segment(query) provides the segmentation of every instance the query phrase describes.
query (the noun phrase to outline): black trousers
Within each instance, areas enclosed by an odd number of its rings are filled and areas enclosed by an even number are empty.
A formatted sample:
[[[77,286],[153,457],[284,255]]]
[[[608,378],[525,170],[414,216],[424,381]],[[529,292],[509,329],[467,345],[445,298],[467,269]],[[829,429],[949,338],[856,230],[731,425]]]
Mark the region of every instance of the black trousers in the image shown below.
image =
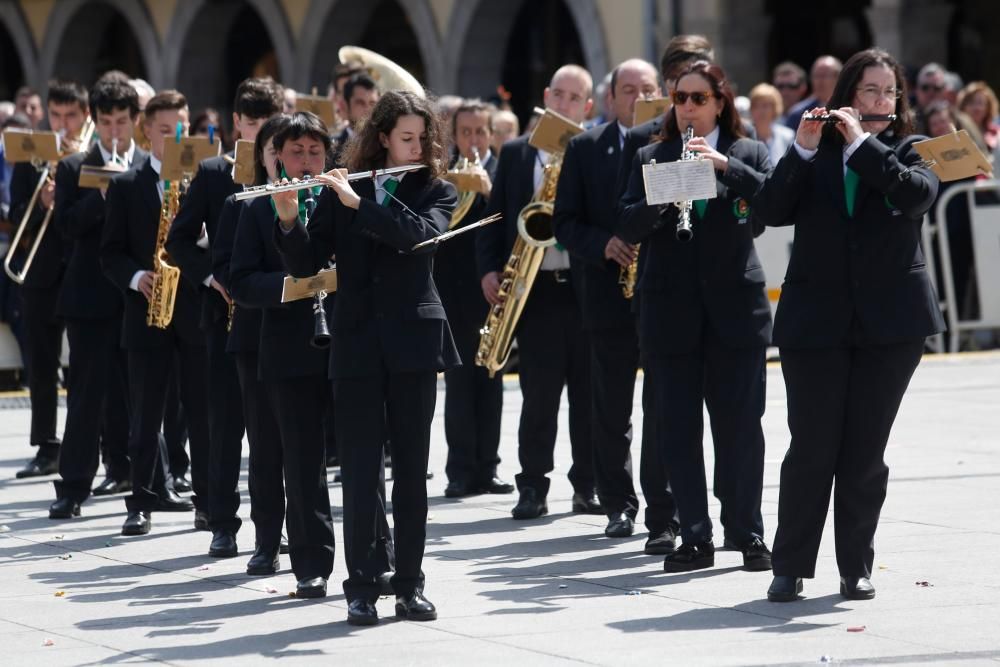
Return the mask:
[[[712,522],[708,514],[703,445],[703,403],[709,412],[717,467],[715,494],[722,504],[722,520],[726,539],[740,546],[755,537],[763,539],[763,523],[760,511],[764,460],[764,440],[760,421],[764,411],[766,378],[765,347],[733,348],[725,346],[708,332],[699,346],[690,353],[665,356],[654,355],[647,358],[646,373],[652,379],[654,396],[653,407],[654,428],[678,510],[682,537],[685,542],[707,542],[713,538]]]
[[[165,382],[176,359],[180,398],[185,407],[185,416],[190,435],[193,496],[192,500],[198,509],[206,510],[209,442],[207,407],[207,354],[204,346],[184,343],[170,330],[172,338],[169,345],[128,350],[128,372],[131,403],[129,451],[132,467],[132,494],[125,499],[129,511],[150,511],[155,509],[161,487],[157,478],[163,475],[160,448],[160,426],[163,422],[169,382]]]
[[[642,400],[643,414],[643,431],[641,443],[640,482],[647,505],[644,516],[646,528],[651,536],[657,536],[669,530],[675,535],[679,533],[680,527],[676,504],[671,488],[658,437],[659,420],[655,405],[655,395],[652,376],[647,371],[644,375]]]
[[[325,444],[322,425],[324,409],[329,400],[330,386],[324,374],[304,377],[263,380],[280,435],[287,507],[286,522],[288,530],[289,552],[293,572],[298,580],[320,577],[328,578],[333,568],[335,542],[328,490],[325,461]]]
[[[248,351],[236,353],[236,362],[243,404],[243,412],[246,417],[246,432],[249,445],[248,478],[251,518],[254,524],[256,543],[266,548],[276,548],[279,543],[285,516],[285,492],[283,476],[277,472],[284,469],[280,432],[264,383],[258,379],[258,354]]]
[[[67,413],[59,463],[60,480],[54,482],[58,498],[67,497],[81,503],[88,497],[98,468],[98,457],[103,442],[106,450],[115,456],[108,461],[108,474],[118,480],[128,479],[129,471],[127,456],[122,456],[122,450],[127,451],[128,431],[128,404],[125,386],[127,381],[123,349],[119,345],[121,316],[105,319],[93,320],[67,319],[66,326],[70,348],[72,372],[68,378]]]
[[[376,599],[380,591],[375,577],[389,569],[387,550],[380,537],[380,505],[383,501],[378,492],[380,478],[384,475],[383,446],[388,437],[393,463],[393,483],[392,500],[396,570],[391,582],[397,595],[406,595],[423,588],[422,562],[426,536],[427,502],[426,478],[431,426],[436,399],[436,372],[426,371],[339,379],[334,381],[337,435],[343,475],[345,554],[348,576],[343,585],[347,599]]]
[[[446,387],[444,411],[444,423],[448,452],[446,471],[449,482],[478,486],[494,478],[500,459],[498,453],[499,448],[503,397],[503,379],[501,373],[490,379],[487,369],[474,365],[475,358],[480,339],[479,332],[486,315],[485,301],[482,308],[470,311],[469,304],[447,300],[445,305],[451,330],[463,365],[444,372]]]
[[[27,356],[26,363],[29,370],[29,390],[31,405],[30,445],[48,449],[53,454],[57,453],[61,441],[56,434],[59,371],[64,325],[56,313],[59,285],[43,288],[21,287],[23,303],[24,349]]]
[[[225,351],[228,335],[226,319],[213,321],[211,328],[206,333],[206,347],[208,359],[208,387],[209,393],[208,418],[210,439],[209,450],[208,511],[210,528],[214,531],[237,532],[242,522],[237,515],[240,503],[240,495],[238,487],[242,460],[242,443],[244,431],[244,415],[241,400],[240,383],[234,358]]]
[[[638,513],[639,503],[634,487],[630,452],[633,433],[631,418],[639,353],[637,333],[633,321],[628,321],[618,328],[593,330],[589,332],[591,351],[591,423],[597,490],[602,507],[609,515],[623,512],[635,519]],[[665,472],[658,455],[650,456],[647,449],[655,452],[655,441],[652,445],[644,437],[640,468],[640,481],[647,504],[647,527],[654,535],[663,532],[670,524],[676,511]]]
[[[834,481],[834,521],[837,563],[841,576],[871,577],[874,557],[874,537],[887,488],[888,470],[883,458],[891,428],[905,392],[922,354],[923,341],[893,345],[853,346],[831,349],[801,350],[781,349],[782,370],[787,390],[790,447],[782,463],[778,521],[773,554],[773,574],[812,578]]]
[[[166,404],[162,429],[168,454],[167,467],[172,477],[179,477],[188,474],[190,466],[190,459],[185,449],[188,438],[188,428],[182,403],[179,378],[177,378],[175,368],[171,366],[171,375],[168,381],[166,397]]]
[[[573,462],[568,475],[575,492],[591,494],[595,487],[590,413],[590,352],[587,334],[583,331],[580,311],[570,282],[557,282],[553,272],[540,270],[524,309],[517,332],[520,384],[523,401],[518,433],[521,473],[516,476],[518,489],[535,488],[543,498],[548,493],[550,482],[546,476],[554,469],[554,454],[559,406],[564,384],[567,389],[569,405],[569,427]]]

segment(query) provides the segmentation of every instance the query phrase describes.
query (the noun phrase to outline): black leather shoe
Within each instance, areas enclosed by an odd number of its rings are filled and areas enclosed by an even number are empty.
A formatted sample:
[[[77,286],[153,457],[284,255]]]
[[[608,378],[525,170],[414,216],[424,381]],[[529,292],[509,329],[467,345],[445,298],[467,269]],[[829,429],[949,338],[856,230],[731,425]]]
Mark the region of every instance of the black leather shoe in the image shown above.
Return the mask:
[[[790,576],[775,576],[767,592],[767,600],[774,602],[789,602],[797,600],[803,589],[803,582],[802,578]]]
[[[609,517],[609,522],[604,532],[605,536],[611,538],[623,538],[632,536],[634,529],[634,522],[632,518],[622,511]]]
[[[391,579],[394,573],[391,570],[378,575],[377,580],[379,587],[379,592],[381,596],[390,596],[395,594],[395,592],[391,582]]]
[[[315,577],[313,578],[298,580],[296,587],[296,598],[322,598],[326,596],[327,592],[327,580],[322,577]]]
[[[574,493],[572,501],[572,513],[582,513],[596,515],[603,515],[604,511],[595,494],[592,492],[588,494],[584,493]]]
[[[196,531],[210,531],[209,522],[209,518],[207,512],[200,510],[195,510],[194,520],[193,524]]]
[[[771,570],[772,566],[771,559],[771,553],[766,545],[760,538],[755,537],[741,549],[743,555],[744,569],[748,571],[764,571]]]
[[[425,598],[422,592],[416,591],[407,596],[396,596],[395,613],[397,617],[415,621],[429,621],[437,619],[437,614],[435,606]]]
[[[283,534],[279,541],[279,552],[282,554],[289,554],[289,547],[287,539]]]
[[[671,529],[665,531],[657,534],[650,534],[644,546],[644,553],[648,555],[666,555],[674,552],[676,548],[676,535]]]
[[[513,493],[515,489],[514,485],[506,482],[495,476],[492,477],[481,485],[481,491],[490,494],[509,494]]]
[[[472,485],[464,482],[456,481],[450,481],[447,485],[443,495],[448,498],[459,498],[474,495],[476,490]]]
[[[38,454],[22,469],[15,474],[17,479],[29,478],[56,474],[58,471],[58,458],[49,457]]]
[[[118,481],[109,476],[104,479],[101,483],[92,490],[93,496],[101,496],[112,495],[131,491],[131,484],[130,480],[126,480]]]
[[[129,536],[148,534],[150,531],[151,521],[149,512],[129,512],[121,530],[121,534]]]
[[[192,486],[190,481],[186,475],[181,475],[173,478],[173,488],[176,493],[186,493],[191,492]]]
[[[183,512],[194,510],[194,505],[188,500],[180,497],[174,491],[168,490],[163,490],[158,493],[158,501],[153,511]]]
[[[376,607],[373,601],[361,599],[355,599],[350,602],[348,608],[347,620],[348,624],[358,626],[372,626],[378,624],[379,620]]]
[[[545,499],[539,496],[538,491],[530,487],[522,490],[517,504],[512,510],[512,515],[515,520],[524,520],[538,518],[548,513],[548,509]]]
[[[714,566],[714,544],[709,541],[697,543],[684,543],[672,553],[667,555],[664,560],[664,572],[687,572]]]
[[[246,567],[246,574],[250,576],[266,576],[275,574],[280,568],[278,553],[278,549],[271,547],[263,547],[258,545],[253,554]]]
[[[58,499],[49,506],[49,519],[69,519],[75,517],[80,516],[80,503],[76,502],[69,498],[63,498]]]
[[[235,534],[229,531],[221,531],[214,531],[209,550],[209,556],[217,558],[229,558],[237,556],[238,552]]]
[[[876,592],[874,587],[868,578],[862,577],[841,577],[840,582],[840,591],[841,595],[850,600],[869,600],[874,598]]]

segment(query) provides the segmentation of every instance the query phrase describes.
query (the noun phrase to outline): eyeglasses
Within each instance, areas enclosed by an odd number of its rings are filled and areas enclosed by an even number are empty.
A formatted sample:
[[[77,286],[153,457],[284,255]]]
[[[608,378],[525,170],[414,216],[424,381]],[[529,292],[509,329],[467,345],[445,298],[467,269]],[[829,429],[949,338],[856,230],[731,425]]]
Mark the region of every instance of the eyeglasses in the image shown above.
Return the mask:
[[[688,101],[689,97],[693,103],[698,106],[705,106],[711,98],[715,96],[710,92],[694,92],[690,93],[682,91],[673,91],[671,94],[671,99],[675,105],[683,105]]]
[[[870,103],[876,102],[883,97],[890,100],[897,100],[901,98],[903,92],[898,89],[892,88],[882,89],[876,86],[868,86],[858,89],[858,96]]]
[[[795,83],[786,82],[782,83],[777,83],[773,85],[780,90],[794,90],[799,88],[803,83]]]
[[[927,84],[919,84],[919,90],[922,92],[940,92],[944,90],[945,86],[941,85]]]

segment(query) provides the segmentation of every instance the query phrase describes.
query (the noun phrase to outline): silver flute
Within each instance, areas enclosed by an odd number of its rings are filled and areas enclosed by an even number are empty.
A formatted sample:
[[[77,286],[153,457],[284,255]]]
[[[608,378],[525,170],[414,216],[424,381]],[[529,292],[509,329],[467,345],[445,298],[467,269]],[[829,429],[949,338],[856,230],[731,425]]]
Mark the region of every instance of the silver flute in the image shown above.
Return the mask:
[[[269,184],[246,188],[244,191],[235,193],[235,200],[241,201],[283,192],[294,191],[325,185],[319,178],[307,178],[294,182]],[[351,173],[346,176],[348,181],[355,181],[370,178],[374,179],[379,176],[410,172],[425,168],[424,164],[414,164],[368,171]]]
[[[861,122],[891,122],[895,121],[897,116],[894,114],[861,114],[858,120]],[[805,114],[801,117],[803,121],[812,122],[835,123],[842,122],[840,118],[832,114],[817,115]]]

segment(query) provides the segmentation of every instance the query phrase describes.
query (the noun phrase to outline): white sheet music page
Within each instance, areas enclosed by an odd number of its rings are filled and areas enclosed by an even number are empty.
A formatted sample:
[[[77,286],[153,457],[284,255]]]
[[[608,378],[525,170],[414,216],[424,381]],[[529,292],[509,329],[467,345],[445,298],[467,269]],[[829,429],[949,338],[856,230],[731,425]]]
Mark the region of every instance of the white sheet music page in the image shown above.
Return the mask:
[[[658,205],[681,201],[716,198],[717,194],[715,172],[710,160],[696,160],[694,161],[678,161],[643,165],[643,176],[647,202],[648,205]]]

